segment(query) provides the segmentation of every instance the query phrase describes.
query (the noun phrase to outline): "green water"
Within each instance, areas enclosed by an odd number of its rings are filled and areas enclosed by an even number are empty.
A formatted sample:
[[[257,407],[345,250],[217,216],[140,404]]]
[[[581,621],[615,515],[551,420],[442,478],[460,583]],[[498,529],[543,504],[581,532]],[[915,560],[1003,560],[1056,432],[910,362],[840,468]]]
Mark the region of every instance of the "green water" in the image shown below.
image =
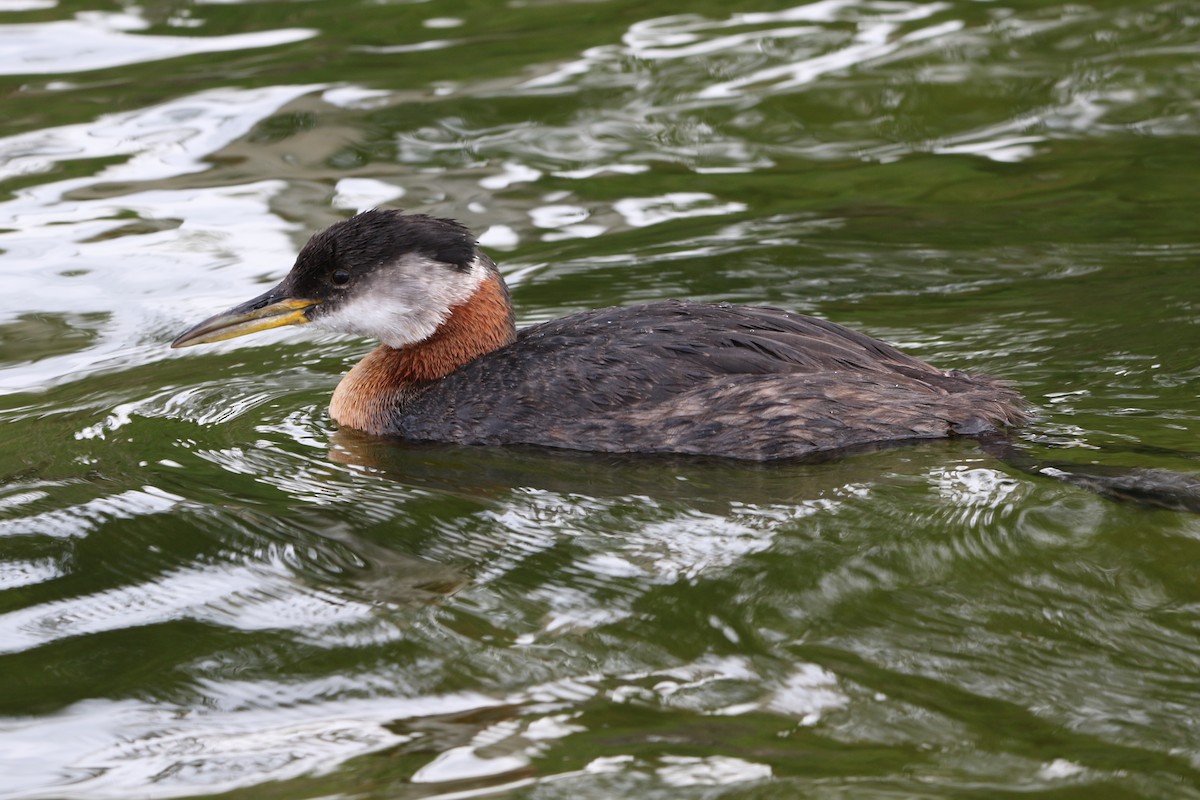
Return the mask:
[[[581,308],[676,297],[774,304],[855,326],[939,365],[1002,375],[1021,387],[1040,415],[1020,440],[1046,458],[1196,472],[1200,420],[1200,7],[1193,3],[900,2],[825,0],[807,5],[637,2],[165,2],[125,6],[30,0],[0,4],[0,477],[0,798],[706,798],[1200,798],[1200,519],[1120,504],[1005,467],[967,439],[858,455],[824,464],[761,465],[408,445],[336,432],[324,413],[330,390],[369,344],[298,329],[178,352],[166,345],[184,327],[277,281],[309,233],[366,206],[398,206],[463,219],[502,266],[525,324]]]

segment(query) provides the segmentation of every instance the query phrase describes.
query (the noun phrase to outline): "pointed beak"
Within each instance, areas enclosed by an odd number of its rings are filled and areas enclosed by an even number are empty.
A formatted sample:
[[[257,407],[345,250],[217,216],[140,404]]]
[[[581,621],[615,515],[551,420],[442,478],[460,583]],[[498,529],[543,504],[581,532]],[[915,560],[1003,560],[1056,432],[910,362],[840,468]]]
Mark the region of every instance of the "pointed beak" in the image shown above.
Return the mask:
[[[279,285],[262,295],[226,311],[208,318],[178,336],[171,344],[171,348],[177,348],[225,340],[267,329],[310,322],[308,310],[320,305],[321,301],[290,297]]]

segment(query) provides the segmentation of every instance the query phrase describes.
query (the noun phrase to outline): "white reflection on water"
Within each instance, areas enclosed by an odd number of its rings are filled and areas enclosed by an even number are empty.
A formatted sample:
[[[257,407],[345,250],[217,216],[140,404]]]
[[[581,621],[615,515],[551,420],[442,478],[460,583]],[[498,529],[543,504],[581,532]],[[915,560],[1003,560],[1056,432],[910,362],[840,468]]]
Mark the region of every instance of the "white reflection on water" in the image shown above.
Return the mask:
[[[461,712],[494,704],[495,700],[472,692],[439,696],[345,699],[319,706],[300,699],[274,706],[224,707],[222,696],[209,696],[209,703],[182,708],[168,703],[146,703],[130,700],[89,700],[76,704],[53,716],[0,720],[0,774],[4,775],[6,797],[61,797],[64,791],[83,792],[91,798],[165,798],[230,790],[267,781],[329,771],[349,758],[408,741],[413,736],[391,732],[387,725],[397,719]],[[265,684],[227,688],[267,698],[288,695]]]
[[[962,30],[963,22],[952,20],[897,35],[908,24],[927,19],[950,8],[947,3],[862,3],[858,0],[824,0],[776,12],[735,13],[722,20],[690,15],[679,15],[638,21],[631,25],[621,44],[590,47],[581,58],[522,84],[523,89],[558,87],[579,79],[590,83],[620,81],[619,73],[595,67],[619,64],[631,58],[653,62],[705,57],[742,52],[759,54],[756,61],[767,61],[761,54],[767,42],[778,50],[783,42],[796,49],[791,58],[773,59],[784,62],[756,68],[729,80],[707,83],[694,96],[707,102],[732,99],[748,91],[788,91],[814,82],[820,77],[885,58],[918,43]],[[824,26],[834,22],[852,23],[855,32],[848,37]],[[789,27],[794,22],[824,23]]]
[[[697,757],[693,756],[669,756],[662,759],[663,765],[656,771],[667,786],[679,787],[700,786],[717,786],[771,779],[773,773],[769,765],[752,763],[739,758],[720,756]]]
[[[58,4],[57,0],[5,0],[0,7],[0,12],[6,12],[10,13],[15,12],[52,9]]]
[[[343,178],[337,182],[331,205],[356,212],[389,204],[403,197],[406,192],[404,188],[394,184],[368,178]]]
[[[60,73],[77,73],[202,53],[226,52],[284,45],[317,36],[317,31],[302,29],[287,29],[221,36],[172,36],[132,34],[150,27],[149,22],[135,14],[89,11],[78,13],[74,19],[35,23],[0,25],[0,75],[40,75]]]
[[[33,131],[0,139],[0,175],[11,177],[54,170],[70,162],[127,157],[88,176],[51,181],[15,191],[12,199],[0,203],[0,215],[16,223],[0,233],[0,246],[4,251],[8,290],[0,299],[0,323],[27,313],[106,313],[110,317],[87,349],[0,368],[0,392],[11,392],[87,376],[99,370],[150,362],[162,357],[164,340],[188,318],[227,304],[232,294],[254,294],[264,272],[285,269],[295,248],[289,234],[295,227],[269,210],[274,197],[288,185],[282,181],[260,181],[238,185],[114,192],[111,197],[78,200],[76,194],[93,194],[96,186],[123,184],[136,186],[210,169],[207,157],[243,137],[257,123],[283,105],[320,87],[284,86],[250,90],[214,89],[135,111],[103,115],[92,122]],[[146,225],[126,232],[131,223]],[[193,311],[179,311],[180,302]]]
[[[143,192],[109,200],[31,202],[27,197],[0,204],[0,213],[12,210],[21,223],[18,229],[0,232],[0,246],[6,249],[7,281],[14,291],[0,299],[0,320],[10,320],[32,310],[41,313],[111,312],[110,317],[86,350],[47,357],[32,363],[5,364],[0,370],[0,392],[15,392],[88,377],[98,371],[151,363],[162,358],[167,340],[190,318],[197,318],[229,304],[231,297],[253,295],[264,267],[286,264],[293,246],[288,233],[293,226],[266,212],[273,196],[284,186],[280,181],[209,189]],[[178,221],[162,230],[105,238],[126,223],[131,209],[142,220]]]
[[[0,614],[0,652],[11,653],[38,647],[65,638],[140,627],[182,619],[206,621],[238,630],[294,630],[318,638],[324,628],[365,620],[371,615],[371,606],[330,592],[306,588],[295,580],[282,555],[275,562],[224,567],[218,572],[197,566],[180,569],[146,582]]]
[[[672,220],[701,216],[724,215],[745,211],[748,207],[745,203],[737,202],[720,203],[715,196],[706,192],[673,192],[655,197],[637,197],[625,198],[614,202],[613,207],[631,227],[644,227]]]
[[[41,560],[39,561],[0,561],[0,591],[36,584],[55,579],[62,576],[64,572],[59,564],[51,560]]]
[[[730,714],[755,710],[755,703],[740,709],[703,708],[705,687],[735,683],[784,717],[798,716],[798,722],[849,702],[822,669],[801,663],[794,677],[766,681],[742,660],[706,659],[665,672],[569,678],[496,697],[473,692],[425,693],[410,697],[388,692],[387,676],[332,676],[313,682],[198,680],[194,686],[204,701],[181,706],[167,701],[82,700],[53,716],[0,720],[0,769],[9,797],[56,798],[66,791],[93,798],[174,797],[200,792],[217,792],[332,771],[351,758],[437,737],[421,748],[427,760],[409,778],[413,783],[454,786],[471,777],[527,783],[521,772],[564,738],[589,732],[574,707],[595,698],[641,705],[678,704],[678,696],[686,692],[699,713]],[[730,756],[667,755],[641,761],[670,786],[724,785],[770,778],[770,767]],[[586,773],[626,766],[629,756],[610,756],[583,767]],[[533,780],[556,782],[580,773],[537,774]],[[471,714],[482,709],[496,710],[491,717]],[[781,696],[794,708],[778,707]],[[360,694],[368,685],[374,689],[367,697]]]
[[[314,85],[268,87],[261,89],[211,89],[138,110],[103,115],[90,122],[35,130],[0,139],[0,178],[44,172],[63,162],[129,156],[125,162],[109,166],[89,177],[51,182],[17,192],[17,199],[3,204],[6,211],[23,216],[29,214],[32,203],[61,200],[68,192],[94,183],[149,181],[212,168],[202,159],[246,134],[252,126],[290,100],[320,88]],[[76,210],[76,218],[84,217]]]
[[[54,538],[84,537],[111,520],[166,513],[174,509],[184,498],[152,486],[145,486],[139,489],[131,489],[112,495],[96,498],[77,505],[67,506],[23,517],[0,520],[0,537],[13,536],[44,536]],[[6,644],[0,644],[0,651],[5,648]]]
[[[927,41],[961,30],[964,23],[955,19],[903,34],[899,33],[905,24],[927,18],[948,8],[943,2],[917,4],[898,4],[895,11],[868,16],[856,14],[851,18],[858,26],[849,43],[838,49],[801,60],[762,68],[732,80],[711,84],[697,93],[700,98],[715,99],[734,96],[751,87],[761,90],[765,87],[772,91],[788,91],[809,84],[829,74],[883,59],[907,48],[914,43]],[[825,20],[836,19],[835,11],[860,5],[854,0],[833,0],[783,12],[790,18]],[[802,13],[810,10],[820,12],[807,17]],[[761,19],[756,24],[763,24],[771,20]],[[747,15],[768,18],[772,15]]]

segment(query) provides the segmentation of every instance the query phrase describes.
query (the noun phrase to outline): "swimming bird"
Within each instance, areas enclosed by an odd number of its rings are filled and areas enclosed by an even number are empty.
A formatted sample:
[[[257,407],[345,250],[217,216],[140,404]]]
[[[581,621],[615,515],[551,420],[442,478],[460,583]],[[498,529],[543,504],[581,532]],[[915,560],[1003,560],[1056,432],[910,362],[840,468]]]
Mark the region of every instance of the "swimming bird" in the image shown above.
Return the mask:
[[[285,279],[262,295],[197,324],[174,340],[172,348],[213,342],[279,326],[307,324],[381,342],[345,375],[331,396],[330,415],[337,424],[375,435],[476,445],[536,445],[602,452],[691,454],[757,460],[796,458],[867,446],[960,435],[978,436],[1026,422],[1023,400],[1015,390],[994,378],[938,369],[883,342],[832,322],[769,307],[702,303],[673,300],[579,312],[517,331],[508,286],[466,227],[452,220],[376,208],[335,224],[308,240]]]

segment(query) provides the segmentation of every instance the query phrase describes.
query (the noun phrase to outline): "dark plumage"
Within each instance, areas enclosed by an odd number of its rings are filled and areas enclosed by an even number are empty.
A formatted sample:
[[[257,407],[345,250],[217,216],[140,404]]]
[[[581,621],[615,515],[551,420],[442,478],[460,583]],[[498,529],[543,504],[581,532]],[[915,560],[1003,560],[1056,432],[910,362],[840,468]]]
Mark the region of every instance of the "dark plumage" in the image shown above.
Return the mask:
[[[667,302],[578,313],[523,330],[513,343],[467,364],[426,388],[393,414],[387,431],[408,438],[479,444],[523,443],[608,452],[690,453],[758,460],[795,457],[875,443],[979,433],[1024,421],[1019,394],[993,380],[939,370],[868,336],[826,321],[771,308]]]

